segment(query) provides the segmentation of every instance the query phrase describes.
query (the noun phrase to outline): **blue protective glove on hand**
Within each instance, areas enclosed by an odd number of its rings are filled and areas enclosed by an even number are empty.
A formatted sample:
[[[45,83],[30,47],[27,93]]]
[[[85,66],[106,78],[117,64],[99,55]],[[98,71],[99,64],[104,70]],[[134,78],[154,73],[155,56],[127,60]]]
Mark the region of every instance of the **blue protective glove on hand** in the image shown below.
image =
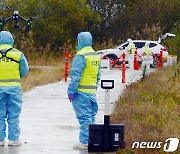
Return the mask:
[[[68,98],[70,101],[71,103],[74,99],[74,94],[68,94]]]

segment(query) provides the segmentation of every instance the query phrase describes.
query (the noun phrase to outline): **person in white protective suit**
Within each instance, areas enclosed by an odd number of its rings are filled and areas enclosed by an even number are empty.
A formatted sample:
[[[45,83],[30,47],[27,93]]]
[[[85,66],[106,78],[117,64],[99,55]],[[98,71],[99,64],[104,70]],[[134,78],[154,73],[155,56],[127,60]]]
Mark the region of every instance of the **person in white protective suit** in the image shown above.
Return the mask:
[[[127,50],[129,54],[134,54],[135,50],[135,45],[132,40],[133,39],[128,39],[127,42],[129,43],[127,47],[126,46],[126,50]]]
[[[128,54],[128,60],[129,66],[132,70],[133,68],[134,54],[136,48],[134,43],[133,43],[132,39],[128,39],[127,42],[129,43],[127,47],[126,46],[126,50]]]
[[[153,57],[151,52],[149,48],[150,43],[148,42],[146,42],[144,47],[143,48],[143,52],[142,56],[143,60],[142,65],[142,70],[146,65],[147,70],[148,69],[150,68],[150,64],[154,63],[153,62]]]
[[[13,48],[14,40],[10,32],[6,31],[1,31],[0,34],[0,146],[4,146],[5,144],[6,132],[6,123],[8,123],[8,146],[18,146],[22,144],[22,143],[19,139],[20,134],[19,121],[19,117],[21,112],[22,104],[22,91],[20,79],[22,78],[28,73],[29,69],[27,61],[23,53],[17,49]]]

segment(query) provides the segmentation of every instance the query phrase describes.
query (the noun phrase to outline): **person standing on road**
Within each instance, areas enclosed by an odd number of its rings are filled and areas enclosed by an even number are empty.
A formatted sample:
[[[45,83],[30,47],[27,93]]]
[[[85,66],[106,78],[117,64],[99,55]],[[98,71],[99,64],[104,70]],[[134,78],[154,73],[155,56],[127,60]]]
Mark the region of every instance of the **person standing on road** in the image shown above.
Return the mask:
[[[144,52],[143,55],[145,55],[149,56],[151,53],[151,52],[149,48],[150,43],[148,42],[146,42],[144,48],[143,47]]]
[[[128,39],[127,42],[129,43],[127,47],[126,48],[127,54],[128,52],[129,66],[132,70],[133,68],[134,54],[136,47],[135,49],[135,45],[132,40],[133,39]]]
[[[73,106],[75,113],[80,125],[79,142],[72,147],[75,149],[87,149],[88,145],[89,128],[89,124],[95,123],[95,116],[97,113],[98,109],[98,105],[96,99],[96,95],[97,85],[100,79],[100,56],[93,50],[92,45],[92,35],[88,32],[82,32],[77,35],[78,44],[76,48],[77,53],[72,63],[72,69],[70,75],[71,80],[68,87],[67,94],[68,92],[68,97]]]
[[[142,55],[143,57],[142,68],[146,67],[148,70],[150,68],[150,64],[154,63],[153,62],[153,55],[152,57],[151,52],[149,48],[150,43],[148,42],[146,42],[144,48],[143,46],[143,51],[144,51]]]
[[[127,47],[126,48],[129,54],[134,54],[136,47],[135,49],[135,45],[132,40],[133,39],[128,39],[127,42],[129,43]]]
[[[1,31],[0,34],[0,146],[4,146],[5,144],[6,132],[6,121],[7,119],[8,127],[8,141],[9,139],[8,145],[11,146],[17,146],[22,144],[20,140],[19,139],[20,134],[19,121],[19,116],[21,111],[22,101],[22,90],[20,80],[22,78],[27,74],[29,69],[27,61],[23,53],[17,49],[13,48],[14,40],[10,32],[6,31]]]

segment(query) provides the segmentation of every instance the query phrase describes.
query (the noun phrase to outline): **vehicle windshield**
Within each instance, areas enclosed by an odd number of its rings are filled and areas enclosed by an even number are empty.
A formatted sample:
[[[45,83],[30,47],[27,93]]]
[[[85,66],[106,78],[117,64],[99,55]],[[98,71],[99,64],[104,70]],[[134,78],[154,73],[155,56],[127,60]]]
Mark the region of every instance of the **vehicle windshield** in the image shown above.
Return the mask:
[[[149,48],[155,47],[157,44],[153,43],[150,43]]]
[[[135,44],[136,48],[143,48],[145,46],[145,42],[132,42]]]
[[[134,43],[136,48],[142,48],[146,45],[145,44],[147,41],[138,42],[140,41],[136,42],[138,41],[133,41],[133,43]],[[129,42],[126,42],[122,44],[114,48],[119,49],[121,50],[124,49],[128,46]],[[155,43],[150,43],[149,48],[151,48],[157,46],[157,44]]]
[[[125,43],[118,46],[115,48],[121,49],[125,49],[128,45],[130,43],[126,42]]]

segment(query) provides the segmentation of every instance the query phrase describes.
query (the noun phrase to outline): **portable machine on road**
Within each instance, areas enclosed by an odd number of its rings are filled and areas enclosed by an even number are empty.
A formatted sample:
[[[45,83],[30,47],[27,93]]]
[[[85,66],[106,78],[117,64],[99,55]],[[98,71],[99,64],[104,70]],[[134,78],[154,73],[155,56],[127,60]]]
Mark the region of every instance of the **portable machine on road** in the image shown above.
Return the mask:
[[[113,89],[114,87],[114,80],[101,80],[101,88],[104,89],[105,89],[105,107],[104,124],[90,124],[89,127],[89,132],[88,151],[91,152],[108,152],[117,151],[118,148],[123,148],[125,147],[124,134],[124,125],[122,124],[110,124],[109,106],[110,94],[110,89]]]

